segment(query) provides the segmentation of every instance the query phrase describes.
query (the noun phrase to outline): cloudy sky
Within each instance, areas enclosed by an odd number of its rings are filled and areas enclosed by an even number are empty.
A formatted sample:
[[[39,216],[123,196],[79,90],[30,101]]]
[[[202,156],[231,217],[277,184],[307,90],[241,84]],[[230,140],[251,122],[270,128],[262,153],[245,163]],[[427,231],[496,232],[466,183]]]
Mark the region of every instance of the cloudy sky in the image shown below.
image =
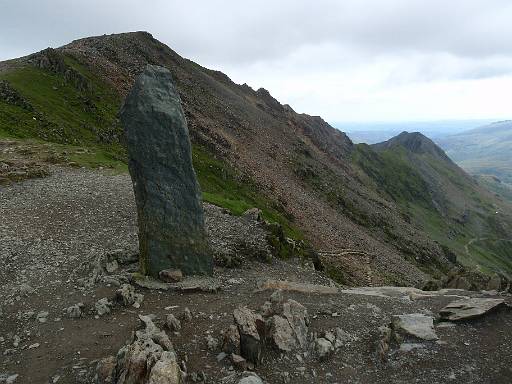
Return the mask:
[[[139,30],[146,30],[180,54],[205,66],[223,71],[238,83],[247,83],[254,88],[264,87],[283,103],[288,103],[297,111],[322,116],[331,122],[352,121],[409,121],[456,119],[504,119],[512,116],[512,0],[496,0],[247,0],[0,0],[0,60],[21,56],[50,46],[57,47],[77,38],[93,35]]]

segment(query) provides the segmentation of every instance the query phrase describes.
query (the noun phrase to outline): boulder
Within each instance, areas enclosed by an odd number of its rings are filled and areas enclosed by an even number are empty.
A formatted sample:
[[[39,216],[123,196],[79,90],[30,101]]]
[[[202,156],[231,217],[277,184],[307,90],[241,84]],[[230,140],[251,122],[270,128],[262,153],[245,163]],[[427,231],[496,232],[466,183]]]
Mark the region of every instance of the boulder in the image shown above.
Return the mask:
[[[456,321],[469,319],[481,316],[506,304],[505,303],[504,299],[482,298],[471,298],[456,301],[449,304],[440,310],[440,317],[445,320]]]
[[[136,332],[132,343],[120,349],[117,355],[116,362],[114,383],[119,384],[178,384],[182,383],[182,374],[177,361],[173,346],[165,332],[159,329],[153,322],[150,316],[138,316],[144,325],[143,329]]]
[[[288,321],[284,318],[275,314],[268,322],[269,330],[269,336],[274,346],[281,351],[286,352],[293,350],[297,345],[297,343],[294,332]]]
[[[294,300],[290,299],[283,304],[283,309],[282,316],[287,319],[288,322],[294,333],[300,347],[305,347],[307,342],[307,337],[309,320],[306,308],[301,304]]]
[[[417,313],[413,314],[395,315],[392,319],[392,329],[396,338],[399,342],[410,337],[425,340],[437,340],[438,337],[434,330],[433,317]]]
[[[164,351],[161,355],[159,359],[155,364],[151,370],[148,382],[148,384],[179,384],[182,382],[181,377],[181,373],[176,357],[175,353],[171,351]]]
[[[261,357],[263,345],[263,340],[265,332],[265,324],[261,315],[257,314],[253,311],[246,307],[238,307],[233,313],[234,319],[237,326],[240,337],[240,353],[242,357],[255,364],[259,364]]]
[[[157,278],[160,271],[168,269],[180,269],[185,275],[194,274],[212,274],[213,262],[208,245],[201,201],[201,193],[192,164],[191,148],[188,129],[178,93],[175,89],[170,71],[162,67],[148,65],[138,77],[122,108],[120,117],[125,133],[129,163],[129,170],[132,178],[136,200],[139,229],[139,244],[142,272]]]
[[[116,364],[116,359],[114,356],[110,356],[99,360],[97,364],[95,378],[95,384],[114,384],[114,379]]]

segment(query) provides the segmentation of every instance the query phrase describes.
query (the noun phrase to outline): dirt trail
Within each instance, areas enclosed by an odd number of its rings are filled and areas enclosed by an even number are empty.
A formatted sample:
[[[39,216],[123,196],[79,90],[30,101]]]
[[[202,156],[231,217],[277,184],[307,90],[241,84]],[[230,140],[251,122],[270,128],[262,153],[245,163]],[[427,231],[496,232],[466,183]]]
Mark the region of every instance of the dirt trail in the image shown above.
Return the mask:
[[[179,314],[188,306],[194,315],[178,334],[169,333],[179,358],[185,361],[189,373],[205,373],[209,383],[236,383],[239,376],[228,359],[217,360],[219,349],[208,350],[206,339],[208,335],[220,338],[220,332],[233,322],[232,311],[242,304],[258,310],[272,292],[256,290],[262,280],[270,279],[328,285],[333,283],[321,274],[294,261],[264,263],[247,260],[237,269],[216,269],[214,278],[221,288],[217,293],[161,291],[136,288],[145,296],[140,308],[114,306],[111,313],[97,318],[94,305],[99,298],[113,298],[117,286],[102,281],[88,287],[83,281],[91,278],[90,267],[96,258],[114,249],[137,250],[135,210],[129,175],[112,176],[106,172],[54,168],[50,177],[0,187],[0,290],[0,374],[19,375],[15,384],[43,383],[90,384],[97,359],[116,354],[138,326],[138,314],[154,314],[160,327],[169,313]],[[285,292],[285,297],[297,300],[307,308],[310,317],[309,342],[327,330],[341,328],[346,334],[346,340],[340,350],[326,360],[320,361],[310,349],[283,354],[268,350],[256,372],[269,384],[288,382],[300,384],[321,383],[410,383],[509,383],[512,375],[512,312],[504,311],[489,315],[479,320],[436,329],[441,341],[425,343],[410,350],[394,350],[384,365],[376,357],[376,344],[379,339],[379,326],[389,324],[392,314],[423,313],[433,316],[454,298],[440,296],[411,299],[408,295],[393,297],[339,293],[329,295]],[[239,219],[215,209],[207,214],[210,231],[227,243],[240,225]],[[85,303],[83,317],[70,319],[62,310],[79,302]],[[372,258],[361,254],[360,261],[370,284]],[[45,322],[38,321],[42,312],[48,312]],[[356,250],[340,250],[349,253]]]

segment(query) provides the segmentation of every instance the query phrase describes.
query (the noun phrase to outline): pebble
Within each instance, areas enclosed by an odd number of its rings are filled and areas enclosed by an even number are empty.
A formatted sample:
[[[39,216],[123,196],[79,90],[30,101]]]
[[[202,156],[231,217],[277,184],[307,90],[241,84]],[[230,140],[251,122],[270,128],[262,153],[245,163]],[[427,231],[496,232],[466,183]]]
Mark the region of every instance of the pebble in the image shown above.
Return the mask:
[[[37,319],[40,323],[44,323],[47,322],[47,319],[49,315],[49,312],[45,311],[42,311],[38,313],[36,317]]]

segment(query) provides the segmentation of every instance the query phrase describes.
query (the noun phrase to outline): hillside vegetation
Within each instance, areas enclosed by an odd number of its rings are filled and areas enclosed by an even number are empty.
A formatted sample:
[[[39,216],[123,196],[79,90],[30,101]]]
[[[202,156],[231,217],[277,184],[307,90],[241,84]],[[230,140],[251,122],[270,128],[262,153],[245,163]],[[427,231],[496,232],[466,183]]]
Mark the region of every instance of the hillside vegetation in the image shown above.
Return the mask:
[[[497,268],[509,271],[512,259],[512,250],[501,240],[510,238],[510,212],[509,207],[486,190],[448,158],[432,141],[421,134],[404,132],[394,138],[373,146],[381,156],[401,159],[394,166],[394,175],[381,178],[385,184],[416,186],[419,180],[423,180],[419,186],[413,189],[421,192],[398,201],[406,213],[412,217],[437,241],[457,254],[460,262],[489,272]],[[401,174],[400,169],[409,169],[411,174],[405,182],[396,178]],[[469,247],[470,242],[473,246]]]

